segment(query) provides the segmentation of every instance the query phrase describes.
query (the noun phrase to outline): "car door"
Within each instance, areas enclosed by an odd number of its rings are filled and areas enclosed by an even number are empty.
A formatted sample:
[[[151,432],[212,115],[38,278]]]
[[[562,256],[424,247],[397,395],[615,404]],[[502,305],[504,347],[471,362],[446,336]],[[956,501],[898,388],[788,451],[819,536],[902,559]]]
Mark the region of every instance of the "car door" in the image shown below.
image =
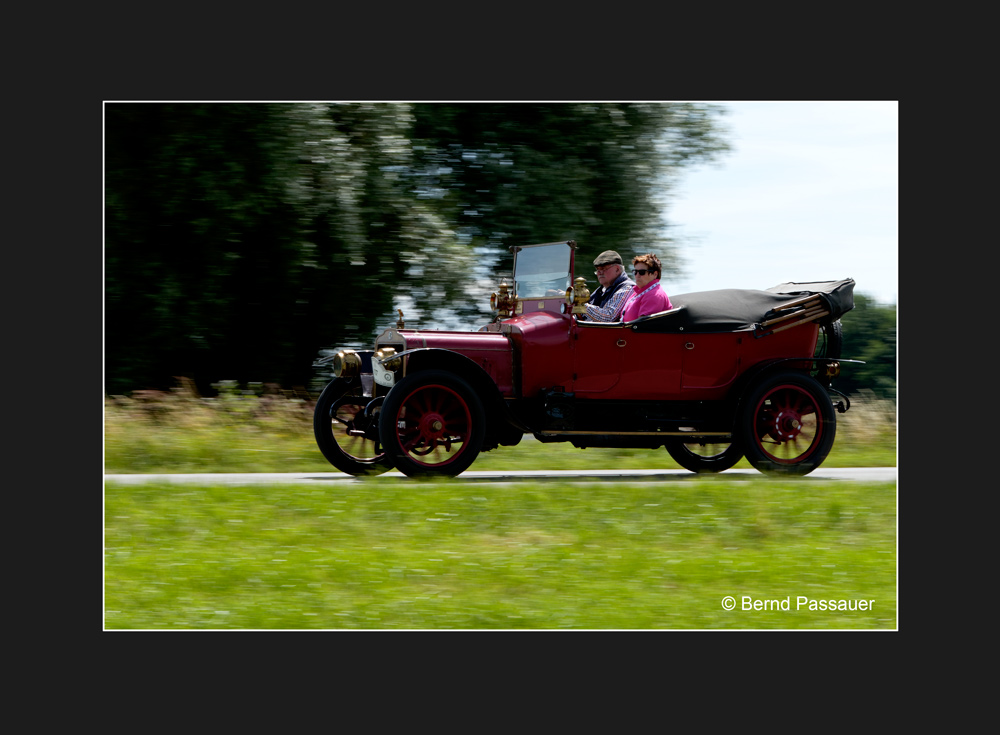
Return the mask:
[[[684,337],[674,334],[641,333],[619,324],[611,325],[578,325],[574,332],[574,360],[573,391],[578,398],[589,398],[631,400],[662,400],[676,397],[680,389]]]
[[[603,397],[619,383],[625,352],[620,344],[626,332],[620,324],[596,324],[577,325],[571,333],[573,356],[572,392],[582,398]]]
[[[703,398],[710,399],[722,395],[738,375],[740,362],[740,346],[745,333],[735,332],[718,332],[716,333],[689,333],[683,340],[683,367],[681,384],[682,390],[693,398]]]

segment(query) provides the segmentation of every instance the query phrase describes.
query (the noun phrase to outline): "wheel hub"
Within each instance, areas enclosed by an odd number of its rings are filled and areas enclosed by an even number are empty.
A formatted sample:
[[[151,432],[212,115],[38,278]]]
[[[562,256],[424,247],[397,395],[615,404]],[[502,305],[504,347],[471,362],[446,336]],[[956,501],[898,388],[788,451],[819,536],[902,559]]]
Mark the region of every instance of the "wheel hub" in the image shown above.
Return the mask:
[[[775,415],[772,426],[772,435],[779,441],[788,441],[793,439],[799,435],[802,426],[801,421],[801,416],[796,412],[788,410],[783,410]]]
[[[436,440],[441,438],[444,433],[444,421],[442,416],[435,412],[430,412],[421,417],[419,424],[419,428],[422,435],[427,438]]]

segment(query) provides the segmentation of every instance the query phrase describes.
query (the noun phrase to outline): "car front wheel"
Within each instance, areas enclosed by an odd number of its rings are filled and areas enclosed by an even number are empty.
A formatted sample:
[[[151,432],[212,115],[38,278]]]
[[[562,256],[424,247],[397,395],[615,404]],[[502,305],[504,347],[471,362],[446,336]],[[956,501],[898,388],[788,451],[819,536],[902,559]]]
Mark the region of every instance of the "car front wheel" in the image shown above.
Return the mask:
[[[476,394],[464,380],[447,371],[425,371],[404,377],[390,390],[382,406],[379,423],[380,441],[398,470],[409,476],[424,476],[428,475],[455,476],[467,469],[478,456],[485,434],[484,410]]]
[[[382,449],[377,432],[378,411],[377,405],[370,396],[364,396],[359,378],[344,379],[339,377],[327,385],[317,401],[314,412],[314,435],[318,446],[326,459],[335,467],[343,472],[356,476],[377,475],[392,469],[391,460]]]

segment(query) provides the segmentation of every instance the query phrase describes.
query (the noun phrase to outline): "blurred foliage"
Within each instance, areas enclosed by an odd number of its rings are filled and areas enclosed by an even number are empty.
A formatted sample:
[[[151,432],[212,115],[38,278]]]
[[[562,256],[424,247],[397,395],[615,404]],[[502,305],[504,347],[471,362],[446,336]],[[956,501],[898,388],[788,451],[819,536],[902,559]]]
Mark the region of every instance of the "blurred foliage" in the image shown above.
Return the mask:
[[[319,348],[371,333],[377,319],[392,309],[391,284],[404,276],[407,258],[448,245],[443,223],[412,201],[401,183],[382,171],[406,163],[408,119],[396,105],[356,106],[239,104],[122,104],[106,106],[106,374],[109,393],[173,384],[173,376],[192,376],[203,391],[220,378],[303,384]]]
[[[397,308],[403,308],[408,327],[476,329],[489,320],[488,302],[498,275],[510,269],[509,245],[576,239],[585,258],[610,247],[626,256],[649,251],[659,253],[666,273],[680,273],[679,256],[662,214],[683,167],[712,160],[727,151],[721,107],[699,104],[509,104],[326,104],[112,103],[105,105],[105,389],[111,395],[142,389],[169,390],[180,376],[192,378],[201,394],[212,395],[219,380],[272,383],[292,387],[312,385],[312,362],[323,348],[370,345],[374,334],[395,322]],[[844,316],[844,357],[866,360],[866,366],[846,366],[837,386],[850,393],[865,389],[895,400],[895,312],[856,294],[856,308]]]
[[[875,396],[896,402],[897,347],[896,343],[897,325],[897,315],[896,306],[881,306],[865,295],[854,293],[855,308],[842,316],[843,336],[842,358],[865,361],[864,365],[844,363],[841,374],[834,382],[835,387],[845,393],[854,394],[864,390],[871,391]]]
[[[373,334],[394,321],[399,306],[425,326],[448,311],[479,327],[495,273],[509,263],[509,245],[575,238],[588,255],[610,247],[626,253],[658,251],[668,272],[678,263],[660,213],[678,170],[688,164],[710,160],[726,150],[719,107],[699,104],[111,104],[105,105],[105,392],[169,388],[178,376],[191,377],[204,393],[220,378],[306,386],[319,349],[370,343]]]
[[[608,105],[498,104],[462,105],[415,104],[413,133],[421,148],[420,196],[441,198],[443,212],[465,240],[480,241],[498,250],[509,244],[575,239],[587,252],[614,249],[624,253],[656,251],[672,270],[676,261],[660,213],[675,174],[684,165],[709,160],[727,149],[716,119],[721,110],[713,106],[665,104]]]

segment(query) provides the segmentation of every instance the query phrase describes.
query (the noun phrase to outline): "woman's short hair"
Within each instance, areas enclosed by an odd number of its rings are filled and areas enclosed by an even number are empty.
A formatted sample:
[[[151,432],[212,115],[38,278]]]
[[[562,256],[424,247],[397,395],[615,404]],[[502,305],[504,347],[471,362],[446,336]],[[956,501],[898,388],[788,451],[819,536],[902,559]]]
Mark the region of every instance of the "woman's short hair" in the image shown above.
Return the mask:
[[[637,256],[633,258],[632,263],[634,269],[640,263],[648,267],[647,269],[651,270],[662,276],[662,270],[661,263],[658,257],[650,252],[646,254]]]

